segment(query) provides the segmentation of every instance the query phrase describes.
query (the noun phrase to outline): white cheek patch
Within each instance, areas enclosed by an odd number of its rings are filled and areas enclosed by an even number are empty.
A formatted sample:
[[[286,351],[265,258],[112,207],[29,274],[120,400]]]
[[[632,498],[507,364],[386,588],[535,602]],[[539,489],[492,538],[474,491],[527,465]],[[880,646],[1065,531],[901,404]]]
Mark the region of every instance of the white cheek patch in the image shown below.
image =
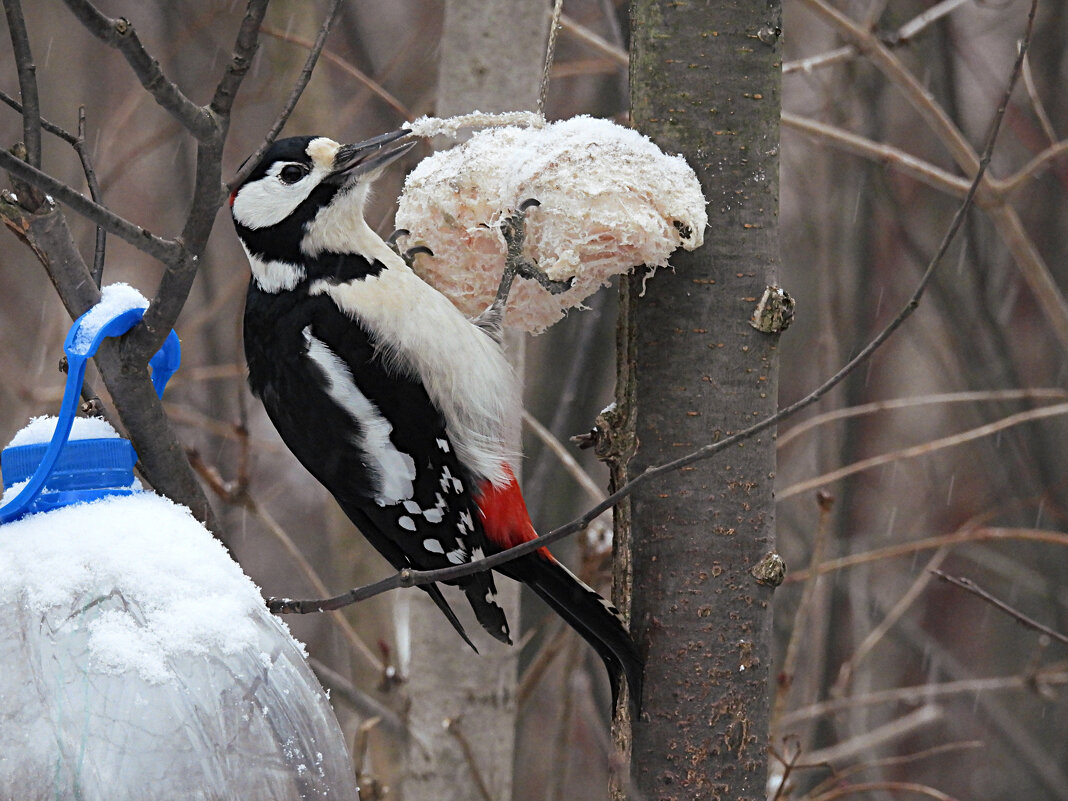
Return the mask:
[[[308,355],[319,368],[326,379],[326,390],[329,396],[359,424],[361,431],[356,443],[366,457],[375,485],[375,501],[380,507],[396,504],[413,496],[416,473],[414,460],[410,455],[399,451],[389,438],[394,427],[358,388],[347,365],[324,343],[312,335],[309,326],[303,332],[308,348]],[[407,526],[402,519],[401,526],[415,531],[414,521],[407,517]]]
[[[263,178],[245,185],[236,194],[232,207],[233,218],[240,224],[254,230],[278,224],[292,213],[311,193],[329,173],[332,168],[335,154],[340,145],[332,140],[322,137],[310,141],[306,151],[312,160],[312,169],[305,177],[293,184],[286,184],[278,177],[281,170],[291,162],[275,162]]]

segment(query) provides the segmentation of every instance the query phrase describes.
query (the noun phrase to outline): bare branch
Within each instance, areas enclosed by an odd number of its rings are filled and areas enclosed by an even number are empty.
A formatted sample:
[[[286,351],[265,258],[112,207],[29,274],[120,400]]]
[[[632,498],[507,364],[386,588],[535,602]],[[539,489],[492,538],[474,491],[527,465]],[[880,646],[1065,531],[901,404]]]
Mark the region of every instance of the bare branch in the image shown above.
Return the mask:
[[[347,60],[328,49],[323,49],[321,57],[358,81],[400,115],[404,119],[411,121],[415,115],[401,101],[383,87],[380,83]],[[291,43],[310,50],[315,47],[315,42],[293,34],[275,29],[269,26],[262,26],[261,33],[284,42]]]
[[[249,3],[236,37],[233,57],[226,67],[215,94],[210,112],[202,109],[213,120],[210,133],[198,138],[193,194],[188,215],[179,240],[186,248],[181,258],[169,260],[154,297],[140,325],[132,332],[126,345],[129,357],[136,361],[147,360],[160,346],[184,307],[198,270],[197,259],[204,252],[218,209],[225,197],[221,167],[223,151],[233,100],[246,74],[258,41],[258,27],[266,10],[267,0],[254,0]]]
[[[23,139],[26,152],[25,159],[31,166],[39,169],[41,165],[41,125],[39,99],[36,77],[36,68],[33,59],[20,0],[4,0],[4,6],[15,59],[22,101]],[[43,204],[44,199],[39,192],[20,186],[18,190],[30,196],[26,198],[26,208],[34,211]]]
[[[893,43],[906,42],[911,40],[931,24],[954,11],[972,0],[942,0],[900,27],[892,39]]]
[[[938,569],[933,569],[929,571],[942,580],[969,592],[991,605],[1014,618],[1018,623],[1041,633],[1064,644],[1068,644],[1068,635],[1063,634],[1042,624],[992,595],[967,578],[951,576]]]
[[[92,200],[97,203],[102,203],[102,199],[100,189],[90,155],[85,142],[85,129],[86,115],[84,106],[79,106],[78,119],[77,138],[72,145],[79,157],[90,193]],[[106,251],[106,231],[98,224],[96,228],[93,264],[91,272],[97,287],[101,286]]]
[[[15,59],[22,102],[23,134],[27,155],[26,161],[38,169],[41,165],[41,125],[39,99],[36,78],[36,66],[33,59],[20,0],[4,0],[4,6]]]
[[[791,129],[810,137],[818,143],[826,141],[846,152],[887,165],[931,187],[958,197],[963,196],[969,189],[968,180],[936,166],[894,146],[874,141],[834,125],[800,116],[784,110],[780,118],[784,128]]]
[[[837,31],[842,38],[864,55],[902,91],[908,101],[948,149],[956,162],[966,174],[971,175],[977,172],[979,159],[973,148],[942,107],[935,102],[930,92],[908,69],[904,64],[875,33],[858,24],[841,11],[822,0],[801,0],[801,4]],[[1025,40],[1030,40],[1029,32]],[[1019,68],[1014,68],[1015,75]]]
[[[1045,135],[1050,143],[1057,143],[1057,136],[1055,130],[1046,110],[1038,95],[1038,90],[1035,84],[1030,64],[1030,58],[1024,60],[1023,74],[1024,84],[1032,106],[1033,111]]]
[[[629,55],[623,47],[606,40],[570,16],[562,14],[560,18],[560,26],[561,30],[592,49],[608,58],[616,68],[629,66]]]
[[[303,67],[281,111],[260,146],[233,178],[226,187],[228,191],[239,185],[251,172],[278,135],[288,120],[308,83],[329,34],[342,6],[342,0],[333,0],[331,5]]]
[[[810,801],[828,801],[853,795],[870,796],[880,792],[885,793],[910,793],[922,795],[940,801],[956,801],[954,798],[932,787],[918,783],[886,781],[882,782],[860,783],[851,785],[847,784],[835,788],[823,794],[810,799]]]
[[[863,459],[819,476],[793,484],[777,493],[777,497],[780,501],[817,488],[857,473],[900,460],[916,457],[985,437],[1015,426],[1041,419],[1068,414],[1068,403],[1051,405],[1014,414],[992,423],[910,447]]]
[[[457,741],[468,765],[482,801],[494,801],[493,797],[479,768],[476,754],[470,742],[461,730],[461,718],[458,716],[444,720],[444,727]]]
[[[258,47],[258,36],[260,27],[268,6],[269,0],[250,0],[236,38],[233,55],[217,87],[210,105],[211,110],[227,123],[237,93],[250,67]]]
[[[1010,194],[1020,189],[1026,181],[1034,177],[1036,173],[1045,168],[1050,163],[1068,154],[1068,140],[1063,140],[1050,146],[1037,155],[1026,165],[1016,173],[1000,182],[1001,190]]]
[[[1018,540],[1039,542],[1068,548],[1068,534],[1050,530],[983,527],[959,530],[952,533],[899,544],[828,560],[819,565],[790,572],[784,583],[788,584],[807,580],[813,571],[827,573],[893,558],[897,558],[950,545],[981,542]]]
[[[347,701],[358,714],[365,719],[378,718],[383,730],[392,737],[402,740],[410,734],[406,722],[395,712],[361,689],[345,677],[314,657],[309,657],[309,663],[322,684],[334,694]]]
[[[906,397],[868,403],[856,406],[837,409],[809,418],[786,431],[778,433],[777,444],[780,449],[806,432],[823,425],[840,420],[886,411],[932,405],[983,402],[1001,402],[1015,400],[1068,400],[1068,390],[1052,388],[1026,388],[1018,389],[983,391],[970,391]]]
[[[1068,674],[1063,665],[1037,672],[1036,674],[962,680],[942,683],[929,683],[908,687],[901,687],[824,701],[789,712],[783,717],[783,726],[790,726],[809,719],[835,714],[847,709],[885,704],[912,704],[960,695],[1007,691],[1027,691],[1036,686],[1062,686],[1068,684]]]
[[[172,115],[176,120],[199,140],[207,140],[217,134],[217,122],[211,113],[191,100],[172,82],[165,76],[159,64],[146,50],[140,40],[133,25],[126,18],[111,19],[98,10],[89,0],[65,0],[67,7],[90,33],[106,44],[118,50],[126,60],[140,83],[152,96],[158,105]]]
[[[180,243],[158,237],[141,227],[117,215],[105,207],[87,198],[64,183],[33,167],[4,150],[0,150],[0,167],[26,182],[38,188],[83,216],[147,254],[165,262],[178,258],[184,250]]]
[[[40,118],[41,125],[44,130],[62,139],[72,145],[74,144],[77,137],[61,127],[43,118]],[[0,91],[0,102],[4,103],[19,113],[23,115],[23,105],[17,100],[1,90]]]

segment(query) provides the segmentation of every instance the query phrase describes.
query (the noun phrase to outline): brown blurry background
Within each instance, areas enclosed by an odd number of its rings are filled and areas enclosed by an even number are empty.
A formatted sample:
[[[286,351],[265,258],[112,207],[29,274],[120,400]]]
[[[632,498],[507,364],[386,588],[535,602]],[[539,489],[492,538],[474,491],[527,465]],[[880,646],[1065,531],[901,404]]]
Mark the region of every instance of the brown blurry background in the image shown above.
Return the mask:
[[[929,574],[932,567],[970,578],[1003,601],[1053,629],[1068,634],[1068,406],[1039,417],[1033,410],[1068,402],[1066,347],[1020,268],[1044,270],[1063,293],[1068,280],[1068,147],[1025,176],[1009,199],[1021,226],[975,209],[915,316],[872,359],[820,403],[780,427],[778,540],[792,574],[776,594],[775,726],[771,743],[780,756],[847,767],[869,765],[854,781],[915,782],[964,799],[1068,799],[1068,649]],[[797,299],[797,322],[782,336],[781,406],[806,394],[880,330],[906,302],[960,200],[899,167],[896,152],[872,146],[868,157],[842,151],[843,129],[960,176],[944,145],[898,88],[855,51],[825,60],[843,41],[800,0],[786,0],[781,182],[782,283]],[[248,265],[222,209],[178,329],[185,362],[168,390],[166,408],[182,442],[228,479],[238,479],[246,456],[250,505],[211,496],[234,554],[267,595],[314,596],[318,593],[279,535],[288,537],[332,593],[391,573],[283,446],[247,387],[239,332]],[[94,41],[57,2],[24,2],[45,117],[73,130],[79,105],[87,106],[87,137],[106,205],[127,218],[168,237],[181,229],[194,170],[191,141],[143,92],[120,55]],[[443,11],[440,3],[370,0],[346,5],[309,86],[285,131],[357,141],[433,112]],[[523,597],[523,629],[534,633],[521,655],[513,796],[518,801],[608,798],[607,692],[600,663],[576,640],[560,644],[542,605]],[[1010,71],[1028,7],[1011,2],[964,2],[891,48],[978,150]],[[70,321],[33,254],[6,231],[0,235],[0,439],[6,442],[30,415],[56,410],[64,382],[55,365]],[[615,299],[607,288],[589,306],[527,344],[526,409],[561,439],[584,432],[613,396]],[[626,6],[606,0],[568,0],[545,112],[552,119],[583,113],[626,120]],[[1013,96],[989,171],[1004,180],[1068,134],[1068,4],[1049,0],[1040,4],[1026,77]],[[128,17],[169,75],[198,103],[210,98],[245,5],[235,2],[101,2],[107,15]],[[236,104],[223,170],[226,177],[259,145],[319,29],[326,4],[275,0],[268,11],[261,47]],[[406,696],[327,616],[287,620],[314,658],[402,717]],[[590,505],[589,497],[529,428],[524,469],[527,500],[540,531],[568,521]],[[404,767],[398,733],[382,723],[358,730],[366,718],[335,688],[335,707],[362,760],[365,799],[396,786]],[[375,659],[397,665],[396,592],[350,608],[345,616]],[[104,282],[127,281],[151,297],[162,270],[155,261],[110,236]],[[890,35],[933,7],[907,0],[842,5],[850,18]],[[425,147],[380,181],[369,222],[387,235],[402,179]],[[557,550],[605,591],[611,570],[595,543],[572,541]],[[81,169],[69,146],[45,135],[45,170],[84,191]],[[799,798],[830,775],[826,768],[794,769],[785,796]],[[0,89],[19,95],[11,48],[0,46]],[[21,139],[21,118],[5,106],[0,112],[4,148]],[[93,228],[71,213],[67,216],[83,253],[92,255]],[[566,447],[602,486],[606,475],[590,454]],[[441,659],[478,659],[459,641]],[[573,31],[595,32],[608,46],[595,48]],[[818,581],[807,580],[814,557],[824,569]]]

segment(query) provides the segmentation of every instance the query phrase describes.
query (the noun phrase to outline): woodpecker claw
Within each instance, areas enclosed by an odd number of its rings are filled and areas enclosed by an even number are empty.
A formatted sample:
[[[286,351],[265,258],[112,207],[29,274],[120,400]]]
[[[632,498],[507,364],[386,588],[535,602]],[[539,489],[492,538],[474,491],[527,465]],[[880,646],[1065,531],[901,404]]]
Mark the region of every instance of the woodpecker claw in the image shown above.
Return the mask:
[[[433,252],[427,245],[416,245],[401,252],[399,241],[402,237],[410,236],[410,230],[401,228],[394,231],[386,241],[386,244],[403,259],[407,266],[412,267],[415,256],[422,253],[433,256]]]
[[[409,266],[411,266],[412,261],[417,254],[425,254],[433,257],[434,254],[431,248],[425,245],[420,245],[407,249],[402,255],[402,257]]]

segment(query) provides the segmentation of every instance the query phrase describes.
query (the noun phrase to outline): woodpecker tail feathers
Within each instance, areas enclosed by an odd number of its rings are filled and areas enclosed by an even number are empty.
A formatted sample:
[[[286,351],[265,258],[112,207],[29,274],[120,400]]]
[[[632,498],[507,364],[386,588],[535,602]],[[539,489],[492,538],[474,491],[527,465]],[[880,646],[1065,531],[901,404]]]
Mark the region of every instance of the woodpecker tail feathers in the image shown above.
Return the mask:
[[[426,592],[442,612],[463,640],[478,654],[477,648],[466,632],[463,626],[446,600],[437,584],[430,584],[419,587]]]
[[[609,674],[614,706],[619,696],[624,678],[628,685],[631,708],[635,713],[639,706],[642,692],[643,664],[634,642],[625,627],[619,612],[610,603],[542,549],[536,553],[518,558],[494,569],[509,577],[526,584],[589,643],[602,659]]]

